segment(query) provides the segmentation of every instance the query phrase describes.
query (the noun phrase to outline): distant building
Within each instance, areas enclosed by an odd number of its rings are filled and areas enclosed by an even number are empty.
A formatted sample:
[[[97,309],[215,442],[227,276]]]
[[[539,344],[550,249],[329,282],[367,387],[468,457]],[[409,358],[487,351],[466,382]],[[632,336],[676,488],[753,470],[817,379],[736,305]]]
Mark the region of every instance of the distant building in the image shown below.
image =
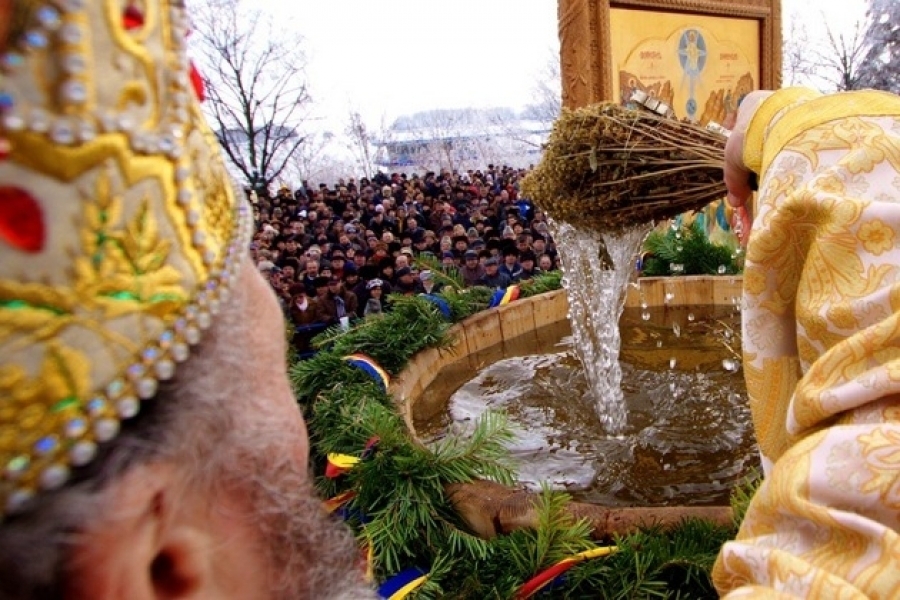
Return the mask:
[[[398,118],[380,140],[374,142],[377,148],[376,163],[379,167],[389,170],[401,168],[410,171],[480,168],[490,163],[524,167],[540,161],[542,145],[546,142],[552,123],[534,118],[534,111],[516,113],[510,109],[493,109],[434,110]]]
[[[247,184],[255,184],[259,181],[269,180],[270,173],[262,173],[255,170],[250,159],[250,137],[247,131],[241,127],[215,131],[221,144],[226,145],[229,151],[229,155],[234,154],[246,166],[248,170],[253,169],[253,174],[245,173],[230,160],[226,161],[227,168],[237,180]],[[269,152],[275,149],[275,154],[269,157],[265,165],[272,169],[281,168],[286,159],[284,149],[287,145],[280,142],[298,140],[299,134],[296,129],[277,125],[272,125],[267,128],[259,127],[256,132],[256,160],[259,161],[265,154],[264,149]]]

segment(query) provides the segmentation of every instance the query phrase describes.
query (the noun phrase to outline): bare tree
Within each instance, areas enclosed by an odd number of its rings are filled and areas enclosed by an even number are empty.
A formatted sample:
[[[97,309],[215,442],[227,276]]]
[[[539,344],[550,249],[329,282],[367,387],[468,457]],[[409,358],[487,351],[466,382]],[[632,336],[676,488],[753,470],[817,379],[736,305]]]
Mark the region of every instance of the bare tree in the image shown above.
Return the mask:
[[[895,0],[869,0],[869,6],[867,11],[868,25],[866,32],[867,53],[863,65],[863,77],[865,85],[874,88],[900,93],[900,3]]]
[[[349,115],[349,121],[345,130],[348,141],[348,146],[353,154],[361,173],[368,177],[374,175],[375,156],[373,150],[374,146],[372,136],[361,115],[358,111],[351,111]]]
[[[801,63],[800,72],[804,74],[818,87],[826,91],[846,91],[859,89],[865,86],[863,74],[863,65],[866,54],[866,48],[863,24],[857,20],[848,32],[836,32],[832,26],[826,22],[823,14],[822,18],[825,28],[825,36],[821,44],[813,44],[806,49],[809,58],[805,64]]]
[[[832,52],[821,64],[832,73],[833,77],[830,81],[838,91],[856,90],[864,87],[862,67],[866,52],[862,23],[857,22],[851,33],[835,35],[831,28],[827,27],[827,39]]]
[[[523,150],[539,154],[553,125],[559,116],[562,109],[561,76],[558,48],[549,50],[547,60],[541,70],[537,73],[532,92],[532,102],[526,106],[518,113],[497,111],[492,117],[491,123],[501,129],[513,144],[520,147],[513,154],[522,154]]]
[[[786,19],[784,36],[782,64],[783,71],[782,76],[784,82],[788,85],[797,85],[807,81],[810,77],[812,68],[810,62],[810,40],[805,21],[795,12]]]
[[[336,135],[328,131],[322,131],[309,134],[304,143],[293,156],[291,163],[285,170],[285,176],[288,180],[297,182],[306,181],[315,187],[321,183],[332,184],[342,177],[346,177],[348,173],[353,173],[356,166],[349,161],[336,157],[339,153],[335,147],[339,143]]]
[[[298,128],[305,118],[310,99],[304,73],[306,61],[295,34],[276,28],[272,20],[257,9],[245,8],[240,0],[204,0],[195,7],[192,40],[199,55],[207,94],[205,108],[211,117],[216,136],[237,173],[255,189],[264,188],[281,176],[305,140]]]
[[[561,72],[558,49],[553,49],[550,55],[539,75],[533,91],[535,102],[531,107],[530,113],[538,120],[551,126],[559,116],[562,108]]]

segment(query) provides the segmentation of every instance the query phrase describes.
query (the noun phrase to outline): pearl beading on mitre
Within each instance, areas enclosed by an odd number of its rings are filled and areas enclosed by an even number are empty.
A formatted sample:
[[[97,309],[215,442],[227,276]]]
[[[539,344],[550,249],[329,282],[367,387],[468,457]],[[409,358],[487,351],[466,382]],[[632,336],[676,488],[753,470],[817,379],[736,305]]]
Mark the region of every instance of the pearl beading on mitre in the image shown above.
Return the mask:
[[[41,436],[29,451],[24,451],[0,466],[0,476],[12,486],[0,511],[0,517],[20,511],[39,490],[56,490],[69,480],[72,468],[82,467],[94,460],[100,445],[117,437],[122,422],[139,414],[142,401],[155,397],[160,383],[175,376],[178,364],[186,361],[230,293],[252,234],[252,215],[244,200],[237,203],[234,232],[221,258],[207,243],[207,236],[201,229],[201,205],[193,187],[191,163],[185,153],[191,117],[190,63],[186,53],[187,18],[182,8],[170,8],[172,44],[165,57],[167,96],[172,101],[155,132],[138,131],[136,118],[126,110],[88,113],[80,108],[88,99],[87,76],[86,32],[82,30],[80,14],[85,10],[85,0],[62,0],[40,7],[35,13],[35,26],[25,33],[17,48],[0,56],[0,161],[9,155],[10,147],[2,132],[24,131],[44,135],[56,145],[71,146],[91,142],[100,132],[124,134],[133,153],[165,156],[173,162],[176,200],[191,231],[190,241],[211,274],[191,295],[191,301],[181,313],[167,317],[167,328],[138,354],[123,373],[89,398],[67,398],[52,409],[77,409],[58,431]],[[55,41],[61,81],[54,88],[63,114],[50,114],[42,108],[21,106],[7,84],[26,63],[30,53],[46,50]],[[48,461],[35,477],[35,484],[21,481],[33,473],[34,463]]]
[[[209,328],[222,303],[227,301],[240,271],[241,262],[252,234],[252,215],[245,202],[239,203],[237,234],[227,249],[223,268],[215,272],[196,294],[193,300],[171,326],[164,331],[154,343],[144,348],[139,359],[128,368],[123,376],[109,383],[103,392],[95,395],[84,405],[84,413],[67,421],[60,432],[42,437],[34,444],[33,457],[39,457],[51,453],[64,443],[68,445],[67,462],[58,461],[46,466],[38,476],[39,489],[47,491],[59,488],[69,479],[71,467],[84,466],[93,460],[98,450],[98,443],[108,442],[118,435],[122,421],[135,417],[139,413],[141,401],[152,399],[157,393],[159,382],[169,380],[175,375],[177,364],[185,362],[190,356],[190,348],[201,341],[203,331]],[[6,514],[16,514],[34,495],[36,490],[23,485],[8,495],[5,508]],[[4,465],[3,476],[13,483],[26,472],[32,458],[21,454]]]
[[[169,9],[174,47],[166,56],[167,82],[170,87],[173,106],[155,132],[140,132],[135,118],[126,109],[119,112],[107,111],[75,116],[49,114],[43,109],[18,106],[12,93],[4,89],[4,83],[25,65],[26,57],[30,52],[46,50],[53,39],[61,45],[57,63],[63,76],[57,87],[57,101],[65,108],[76,114],[88,98],[88,89],[84,77],[87,71],[86,40],[79,16],[85,9],[85,0],[60,0],[54,5],[49,4],[41,7],[36,14],[37,24],[19,40],[19,47],[0,56],[0,127],[8,132],[27,131],[44,135],[58,145],[72,145],[92,141],[99,132],[124,134],[128,139],[131,150],[139,154],[165,154],[174,161],[182,156],[185,144],[184,131],[190,117],[190,62],[186,54],[187,18],[184,9],[175,7]],[[10,144],[0,136],[0,146]]]

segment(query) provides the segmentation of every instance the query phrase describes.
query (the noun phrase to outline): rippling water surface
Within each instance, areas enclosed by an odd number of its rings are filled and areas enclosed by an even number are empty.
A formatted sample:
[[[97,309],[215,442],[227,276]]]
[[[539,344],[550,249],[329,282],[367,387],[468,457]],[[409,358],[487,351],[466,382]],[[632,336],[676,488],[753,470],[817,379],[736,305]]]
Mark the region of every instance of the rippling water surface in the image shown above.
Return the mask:
[[[565,323],[527,337],[503,350],[503,355],[486,356],[483,368],[457,370],[454,376],[441,377],[426,393],[432,406],[444,400],[445,411],[416,425],[421,437],[441,437],[449,428],[463,429],[488,408],[506,410],[517,435],[510,448],[519,463],[520,481],[534,488],[544,481],[559,489],[568,489],[576,499],[608,505],[710,505],[727,503],[732,486],[758,462],[740,363],[728,348],[739,328],[739,316],[670,308],[653,310],[626,310],[621,320],[622,346],[621,353],[622,389],[627,410],[626,423],[619,434],[609,434],[592,404],[584,401],[588,385],[573,347],[573,335]]]

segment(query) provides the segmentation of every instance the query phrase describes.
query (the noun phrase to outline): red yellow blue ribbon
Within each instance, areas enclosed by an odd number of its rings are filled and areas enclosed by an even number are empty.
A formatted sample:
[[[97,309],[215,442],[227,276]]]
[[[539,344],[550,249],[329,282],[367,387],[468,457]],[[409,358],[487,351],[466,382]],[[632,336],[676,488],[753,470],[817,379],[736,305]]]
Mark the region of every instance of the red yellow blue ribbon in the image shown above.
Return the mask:
[[[411,567],[393,576],[387,580],[379,587],[378,592],[380,597],[386,600],[401,600],[424,583],[428,577],[428,573],[417,567]]]
[[[328,513],[333,513],[349,502],[351,500],[356,497],[357,494],[355,490],[349,490],[324,501],[324,507]]]
[[[328,453],[327,458],[325,474],[326,478],[334,479],[347,472],[360,461],[360,458],[352,455],[336,453]]]
[[[362,460],[368,458],[374,453],[379,441],[378,436],[372,436],[367,442],[359,458],[353,455],[338,453],[328,453],[326,456],[326,464],[325,475],[327,478],[334,479],[346,473]]]
[[[382,387],[383,391],[387,391],[390,383],[390,376],[370,357],[361,353],[355,353],[343,357],[349,364],[365,372]]]
[[[585,551],[579,553],[561,560],[561,561],[539,573],[520,587],[515,597],[518,599],[524,599],[529,598],[549,585],[569,569],[581,562],[591,559],[609,555],[617,550],[617,546],[608,546],[606,547],[600,547]]]
[[[518,285],[512,285],[507,287],[500,301],[500,306],[505,305],[518,299],[520,294],[520,289]]]

